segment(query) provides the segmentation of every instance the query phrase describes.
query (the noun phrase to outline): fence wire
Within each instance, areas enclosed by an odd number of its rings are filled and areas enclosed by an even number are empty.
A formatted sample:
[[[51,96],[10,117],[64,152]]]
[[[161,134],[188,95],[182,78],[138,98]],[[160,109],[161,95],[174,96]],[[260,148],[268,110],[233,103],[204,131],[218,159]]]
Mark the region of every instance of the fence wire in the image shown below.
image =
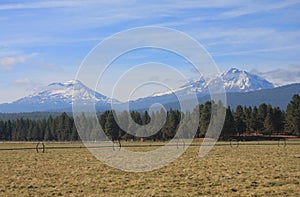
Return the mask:
[[[179,142],[180,143],[168,144],[159,144],[155,143],[153,144],[149,143],[141,144],[130,144],[126,143],[124,144],[120,142],[113,145],[109,145],[105,146],[106,145],[84,146],[85,145],[79,146],[54,146],[50,144],[46,143],[46,146],[44,142],[39,142],[30,147],[4,147],[0,148],[0,151],[17,151],[30,150],[34,150],[38,153],[43,153],[47,150],[70,149],[87,149],[85,148],[92,149],[111,148],[114,150],[119,150],[122,148],[139,148],[152,147],[171,146],[175,146],[178,148],[183,147],[181,148],[185,148],[185,143]],[[238,148],[241,146],[275,146],[282,147],[300,145],[300,141],[292,141],[280,140],[272,142],[263,142],[259,141],[253,142],[254,141],[248,142],[233,140],[231,141],[226,143],[224,142],[219,142],[213,145],[209,144],[195,143],[190,144],[191,147],[210,146],[218,146],[216,147],[224,146],[228,146],[232,148]]]

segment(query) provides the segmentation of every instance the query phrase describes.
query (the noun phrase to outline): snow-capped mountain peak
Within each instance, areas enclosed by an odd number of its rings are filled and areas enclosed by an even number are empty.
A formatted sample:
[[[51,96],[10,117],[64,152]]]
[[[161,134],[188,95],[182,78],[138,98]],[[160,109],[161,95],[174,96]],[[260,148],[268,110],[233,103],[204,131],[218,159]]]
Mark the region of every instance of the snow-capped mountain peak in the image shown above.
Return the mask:
[[[221,78],[224,83],[225,88],[227,92],[246,92],[264,89],[274,88],[274,85],[268,81],[258,76],[242,70],[240,70],[236,68],[231,68],[231,69],[225,72],[223,72],[219,78]]]
[[[90,104],[95,102],[97,106],[104,106],[105,109],[109,108],[110,103],[119,103],[119,101],[112,99],[94,91],[86,86],[78,80],[71,80],[63,83],[56,82],[40,88],[30,95],[6,105],[17,106],[13,108],[25,108],[27,109],[22,111],[40,111],[67,110],[71,110],[73,100],[75,99],[84,105]],[[10,111],[18,111],[14,109]]]
[[[114,99],[105,96],[89,88],[79,81],[77,80],[70,80],[63,83],[58,82],[52,83],[47,86],[40,88],[30,95],[11,103],[2,104],[0,112],[16,112],[23,111],[21,112],[38,111],[64,111],[68,110],[71,111],[72,105],[72,101],[75,99],[84,105],[87,105],[95,102],[97,109],[103,110],[110,109],[112,103],[119,104],[120,102]],[[202,76],[195,80],[189,82],[176,89],[161,93],[157,93],[149,97],[139,99],[135,101],[129,101],[134,104],[140,103],[140,108],[145,108],[147,104],[159,103],[176,102],[177,100],[176,96],[181,96],[181,98],[189,99],[190,95],[195,94],[200,98],[209,94],[209,87],[213,87],[220,84],[219,81],[222,80],[226,91],[229,92],[247,92],[265,89],[269,89],[274,88],[274,85],[268,81],[256,75],[236,68],[233,68],[213,78],[209,79]]]
[[[43,90],[37,92],[32,95],[37,95],[43,97],[48,97],[48,99],[59,100],[59,101],[63,100],[66,102],[71,104],[73,99],[84,101],[106,102],[107,103],[114,102],[118,102],[118,101],[107,97],[99,93],[98,93],[84,85],[84,84],[77,80],[69,80],[69,81],[62,83],[53,83],[45,87],[40,88]]]
[[[274,88],[274,85],[268,81],[256,75],[250,73],[246,71],[235,68],[232,68],[210,79],[206,79],[204,76],[200,76],[198,80],[193,80],[182,86],[177,89],[163,93],[158,93],[152,96],[161,96],[170,94],[173,92],[179,94],[183,96],[187,96],[191,94],[191,93],[195,93],[199,96],[203,96],[209,94],[209,86],[218,85],[220,84],[220,80],[223,81],[226,92],[248,92],[257,90]]]
[[[225,73],[229,74],[230,73],[235,74],[233,73],[237,73],[246,72],[241,70],[240,70],[234,67],[230,69],[226,72]]]

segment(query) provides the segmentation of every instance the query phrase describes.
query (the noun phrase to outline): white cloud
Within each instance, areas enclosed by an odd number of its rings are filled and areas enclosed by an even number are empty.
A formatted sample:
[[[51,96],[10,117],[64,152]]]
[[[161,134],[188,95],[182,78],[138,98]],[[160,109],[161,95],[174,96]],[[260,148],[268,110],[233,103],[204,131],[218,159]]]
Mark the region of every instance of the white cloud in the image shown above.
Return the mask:
[[[295,0],[286,0],[288,1],[278,2],[280,3],[274,2],[276,3],[272,2],[265,3],[262,1],[258,2],[248,1],[249,3],[248,5],[240,7],[241,8],[230,10],[232,11],[223,12],[220,16],[224,18],[233,18],[251,14],[260,12],[264,12],[276,10],[281,9],[297,4],[299,4],[300,2]]]
[[[91,0],[87,0],[83,1],[77,0],[63,0],[59,1],[41,1],[22,3],[16,3],[4,4],[0,5],[0,10],[4,10],[27,9],[34,9],[47,8],[70,7],[82,7],[83,5],[88,6],[102,5],[103,6],[108,5],[113,6],[117,4],[118,9],[123,9],[121,8],[125,6],[132,7],[132,5],[139,6],[144,6],[144,1],[141,3],[134,1],[125,1],[115,0],[107,1],[99,0],[101,1]],[[148,10],[154,6],[158,8],[165,9],[165,8],[172,9],[181,9],[194,8],[201,7],[199,8],[221,7],[225,7],[236,4],[243,1],[231,0],[216,0],[212,3],[207,1],[185,1],[187,2],[181,1],[168,0],[166,1],[160,2],[160,5],[155,2],[149,3],[150,7],[146,6]]]
[[[17,50],[13,50],[8,48],[1,48],[0,51],[0,59],[4,57],[13,56],[15,56],[21,54],[21,51]]]
[[[75,38],[71,36],[65,37],[60,36],[68,32],[72,32],[108,26],[112,26],[118,24],[132,24],[137,26],[144,25],[156,25],[171,26],[175,27],[182,26],[200,21],[221,20],[253,13],[279,9],[296,4],[298,1],[288,1],[273,3],[261,1],[249,2],[251,1],[229,0],[203,1],[173,1],[169,0],[158,3],[154,2],[150,2],[146,3],[142,1],[120,1],[116,0],[106,1],[77,1],[64,0],[60,1],[40,1],[24,3],[6,4],[0,5],[0,10],[20,9],[57,8],[54,16],[50,18],[44,17],[38,18],[28,23],[36,29],[34,33],[30,32],[27,34],[22,29],[22,37],[18,33],[14,36],[10,36],[0,41],[8,45],[16,45],[37,44],[41,43],[49,45],[64,44],[73,42],[100,41],[98,37],[90,39],[92,36],[78,37]],[[208,8],[223,8],[218,12],[204,11],[205,15],[199,14],[200,15],[188,14],[190,9],[199,9],[200,14],[202,9]],[[55,28],[49,28],[43,25],[51,23]],[[161,20],[165,18],[173,18],[170,20]],[[227,27],[220,30],[225,32]],[[249,36],[257,31],[248,33]],[[180,18],[174,18],[175,16],[180,16]],[[10,21],[15,21],[13,17]],[[36,36],[35,32],[40,32]],[[133,26],[129,25],[126,28]]]
[[[34,83],[31,79],[27,78],[18,78],[20,79],[16,79],[14,82],[14,84],[19,85],[33,85]]]
[[[26,59],[25,58],[24,56],[21,56],[17,57],[5,57],[1,59],[0,60],[0,67],[5,70],[8,71],[8,70],[12,70],[12,69],[16,64],[20,63],[24,63]]]
[[[33,9],[48,8],[65,7],[69,7],[78,6],[85,2],[83,1],[40,1],[36,2],[24,3],[4,4],[0,5],[0,10],[7,10],[24,9]]]
[[[23,63],[27,61],[27,59],[31,58],[37,55],[36,53],[31,53],[33,54],[26,55],[22,55],[15,57],[4,57],[0,58],[0,68],[1,68],[6,71],[9,71],[13,69],[13,67],[20,63]]]
[[[285,85],[295,83],[300,83],[300,65],[291,65],[284,68],[282,68],[264,72],[261,72],[255,69],[251,71],[253,73],[261,76],[274,83],[278,85]]]
[[[295,45],[291,46],[281,47],[271,48],[253,49],[253,50],[235,51],[231,52],[219,53],[212,53],[213,56],[231,56],[240,55],[253,54],[262,53],[275,52],[279,52],[289,50],[299,49],[300,47],[299,45]]]

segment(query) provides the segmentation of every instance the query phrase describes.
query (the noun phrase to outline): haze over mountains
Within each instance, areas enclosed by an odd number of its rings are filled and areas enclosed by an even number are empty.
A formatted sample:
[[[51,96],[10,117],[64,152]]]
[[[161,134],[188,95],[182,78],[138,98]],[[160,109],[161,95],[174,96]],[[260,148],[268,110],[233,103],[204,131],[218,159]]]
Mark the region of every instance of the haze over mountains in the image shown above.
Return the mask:
[[[188,83],[172,91],[157,94],[147,97],[138,99],[133,101],[129,101],[130,109],[134,110],[145,109],[156,103],[160,103],[165,105],[165,108],[176,108],[178,105],[178,101],[175,95],[181,95],[187,97],[192,93],[196,93],[200,104],[210,99],[209,95],[208,86],[217,82],[215,81],[221,79],[223,80],[228,99],[228,105],[234,107],[238,104],[252,106],[265,102],[284,108],[291,98],[293,94],[300,93],[300,84],[296,84],[280,87],[276,87],[269,81],[254,74],[234,68],[229,70],[214,78],[207,80],[203,77]],[[117,105],[122,103],[117,100],[110,98],[94,91],[87,87],[79,81],[71,80],[64,83],[53,83],[28,96],[22,98],[11,103],[0,104],[0,112],[5,113],[27,112],[40,111],[50,111],[54,112],[67,111],[71,111],[72,107],[72,94],[74,94],[74,98],[85,104],[95,101],[97,110],[103,111],[109,109],[112,102]]]

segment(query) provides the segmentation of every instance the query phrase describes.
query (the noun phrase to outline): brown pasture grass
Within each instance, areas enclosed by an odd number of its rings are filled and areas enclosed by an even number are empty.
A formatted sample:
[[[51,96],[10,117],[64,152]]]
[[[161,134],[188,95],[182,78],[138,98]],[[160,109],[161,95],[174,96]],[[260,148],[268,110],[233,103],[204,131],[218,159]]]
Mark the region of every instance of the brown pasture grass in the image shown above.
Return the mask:
[[[300,192],[300,145],[277,146],[275,141],[273,145],[244,145],[234,149],[229,146],[215,146],[208,155],[203,158],[198,157],[199,147],[191,147],[179,158],[169,165],[160,169],[151,172],[137,173],[124,172],[107,166],[99,161],[84,148],[76,149],[66,149],[48,150],[44,153],[37,153],[33,150],[13,151],[0,151],[0,196],[298,196]],[[9,147],[35,147],[35,143],[0,143],[0,148]],[[69,143],[52,144],[47,142],[45,146],[70,146]],[[78,143],[71,146],[83,146]],[[138,148],[144,151],[150,148]]]

